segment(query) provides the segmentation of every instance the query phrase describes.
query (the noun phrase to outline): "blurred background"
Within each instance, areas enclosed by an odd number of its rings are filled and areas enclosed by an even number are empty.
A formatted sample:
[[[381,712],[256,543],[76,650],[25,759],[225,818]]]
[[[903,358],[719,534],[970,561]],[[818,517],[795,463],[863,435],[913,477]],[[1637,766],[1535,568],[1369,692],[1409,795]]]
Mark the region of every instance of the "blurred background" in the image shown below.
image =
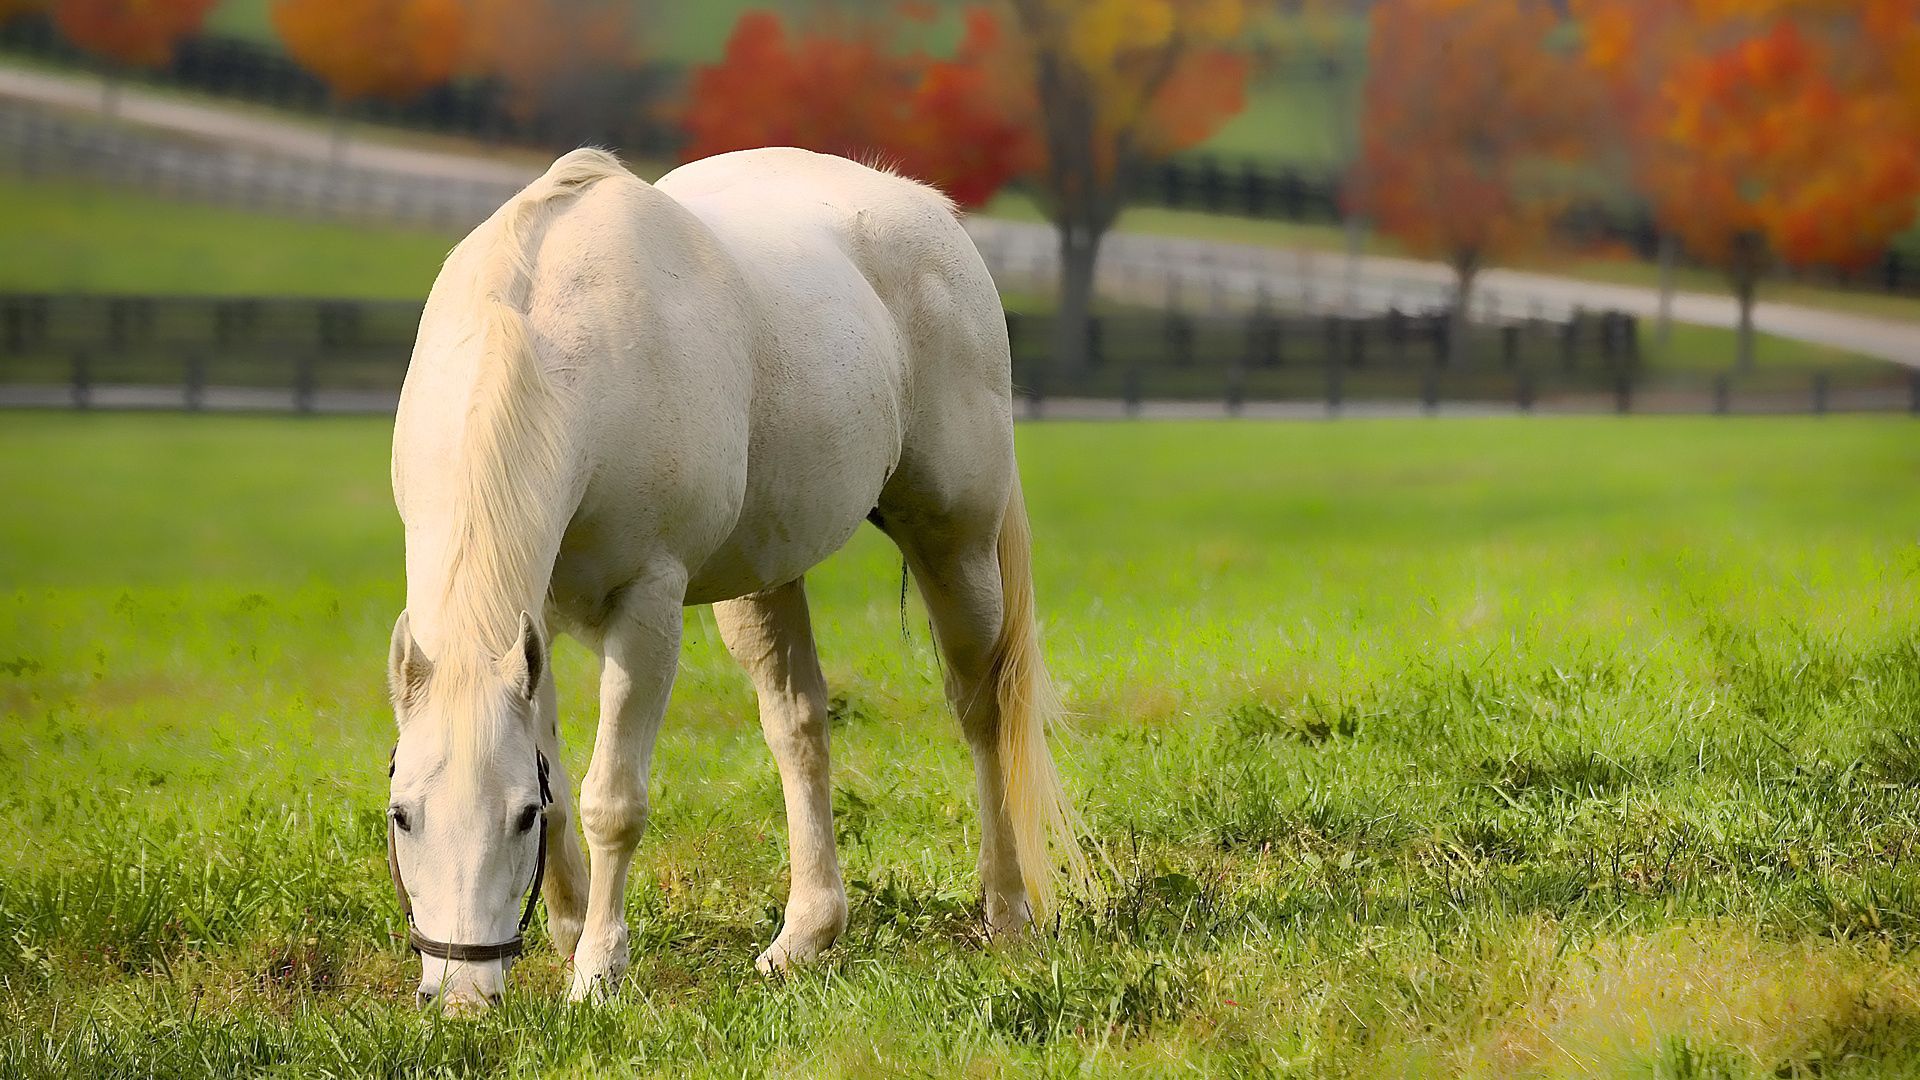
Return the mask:
[[[649,178],[686,159],[752,146],[793,144],[874,161],[941,185],[958,203],[1004,294],[1024,406],[1031,415],[1270,415],[1510,410],[1791,412],[1920,410],[1920,0],[706,0],[0,0],[0,404],[380,411],[392,407],[424,292],[448,246],[559,152],[587,143],[612,148]]]

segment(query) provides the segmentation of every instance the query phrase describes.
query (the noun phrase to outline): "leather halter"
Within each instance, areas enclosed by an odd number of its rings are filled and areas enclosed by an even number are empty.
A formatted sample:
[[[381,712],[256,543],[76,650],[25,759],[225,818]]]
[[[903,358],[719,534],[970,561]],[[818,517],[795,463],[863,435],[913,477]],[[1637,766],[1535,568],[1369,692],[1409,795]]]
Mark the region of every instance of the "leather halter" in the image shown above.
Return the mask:
[[[395,831],[391,816],[388,821],[387,850],[388,866],[400,908],[407,922],[409,947],[416,953],[440,959],[459,962],[483,962],[510,959],[524,952],[524,935],[531,922],[539,895],[547,854],[547,814],[552,801],[547,760],[542,753],[536,752],[540,805],[536,859],[523,910],[513,937],[505,941],[489,944],[444,942],[424,936],[415,925],[411,900],[399,867]],[[394,774],[394,757],[390,753],[389,778]]]

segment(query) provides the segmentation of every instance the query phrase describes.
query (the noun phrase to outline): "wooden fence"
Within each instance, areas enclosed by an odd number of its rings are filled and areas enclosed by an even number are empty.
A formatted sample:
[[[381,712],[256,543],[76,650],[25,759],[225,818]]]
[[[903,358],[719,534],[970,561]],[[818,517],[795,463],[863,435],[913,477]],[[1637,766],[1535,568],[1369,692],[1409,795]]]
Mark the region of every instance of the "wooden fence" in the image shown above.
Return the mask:
[[[1745,412],[1920,411],[1920,373],[1889,364],[1733,372],[1662,373],[1643,364],[1635,319],[1612,313],[1471,325],[1459,350],[1451,348],[1448,319],[1436,313],[1388,313],[1380,316],[1119,314],[1094,319],[1091,357],[1073,371],[1051,362],[1051,316],[1009,315],[1015,384],[1029,415],[1130,415],[1184,409],[1232,416],[1297,412],[1438,411],[1462,407],[1529,410]],[[402,382],[420,312],[418,302],[0,294],[0,405],[290,410],[300,412],[390,410]]]

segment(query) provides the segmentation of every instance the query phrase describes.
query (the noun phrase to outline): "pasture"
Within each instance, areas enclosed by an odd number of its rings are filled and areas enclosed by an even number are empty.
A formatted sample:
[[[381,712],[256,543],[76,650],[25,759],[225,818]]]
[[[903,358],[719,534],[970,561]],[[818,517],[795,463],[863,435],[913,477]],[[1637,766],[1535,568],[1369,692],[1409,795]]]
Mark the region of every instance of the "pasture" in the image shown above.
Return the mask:
[[[1078,719],[1055,745],[1104,864],[1103,885],[1026,944],[987,945],[976,934],[970,773],[916,601],[901,612],[898,558],[870,529],[808,581],[834,707],[835,804],[854,911],[848,937],[817,967],[775,983],[752,971],[785,896],[780,794],[745,685],[701,609],[688,612],[686,656],[655,766],[655,814],[635,867],[633,968],[622,996],[602,1009],[561,1005],[563,967],[538,936],[504,1006],[474,1020],[420,1014],[381,858],[387,747],[383,652],[401,597],[399,529],[387,493],[386,421],[0,414],[0,919],[0,1076],[984,1076],[998,1073],[1280,1076],[1920,1076],[1920,548],[1920,443],[1911,419],[1630,419],[1025,426],[1019,434],[1049,651]],[[582,766],[593,724],[589,658],[566,643],[555,653],[570,768]]]

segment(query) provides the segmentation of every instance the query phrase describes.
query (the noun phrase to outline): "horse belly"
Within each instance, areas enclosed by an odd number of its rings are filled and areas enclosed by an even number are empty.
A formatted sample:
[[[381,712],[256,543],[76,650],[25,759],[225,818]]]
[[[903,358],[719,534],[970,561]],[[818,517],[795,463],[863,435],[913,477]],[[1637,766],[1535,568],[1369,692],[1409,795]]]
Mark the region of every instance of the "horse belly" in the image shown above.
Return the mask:
[[[782,381],[792,390],[757,402],[744,503],[734,530],[694,574],[689,585],[688,603],[708,603],[746,595],[791,582],[844,546],[877,504],[879,493],[899,462],[902,440],[899,364],[891,349],[876,342],[815,364],[811,377]]]

